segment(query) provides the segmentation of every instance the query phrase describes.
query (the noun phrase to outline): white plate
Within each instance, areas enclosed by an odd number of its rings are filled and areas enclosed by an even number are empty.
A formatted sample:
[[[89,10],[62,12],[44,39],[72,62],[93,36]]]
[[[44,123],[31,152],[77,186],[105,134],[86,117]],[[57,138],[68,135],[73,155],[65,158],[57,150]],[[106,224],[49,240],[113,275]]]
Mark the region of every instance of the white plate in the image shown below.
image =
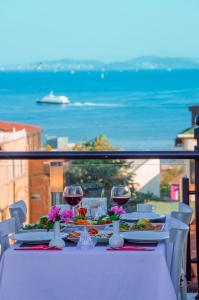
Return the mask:
[[[122,214],[121,216],[121,220],[130,221],[139,221],[137,220],[144,218],[142,219],[146,219],[152,221],[153,221],[165,218],[165,215],[160,214],[152,212],[140,213],[142,212],[132,212],[134,213],[130,213]]]
[[[127,232],[120,233],[120,234],[124,239],[130,242],[140,242],[138,243],[145,242],[156,242],[165,240],[169,238],[169,232],[163,231],[160,232],[156,231],[131,231]]]
[[[48,242],[53,238],[54,234],[54,232],[26,232],[22,233],[18,233],[11,236],[11,239],[20,242],[30,244],[40,243],[44,243]],[[61,236],[62,238],[65,237],[65,233],[61,233]]]

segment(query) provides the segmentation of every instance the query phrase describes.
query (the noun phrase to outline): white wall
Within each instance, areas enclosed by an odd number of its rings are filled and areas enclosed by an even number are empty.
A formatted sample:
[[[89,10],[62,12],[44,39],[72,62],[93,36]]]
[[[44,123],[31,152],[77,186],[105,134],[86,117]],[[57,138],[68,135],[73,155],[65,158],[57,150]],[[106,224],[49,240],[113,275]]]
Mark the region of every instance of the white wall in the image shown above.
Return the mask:
[[[156,159],[150,159],[148,160],[136,161],[135,164],[136,164],[134,180],[135,183],[138,191],[146,193],[147,192],[151,192],[155,195],[159,197],[160,195],[160,160]]]
[[[194,147],[197,143],[196,139],[190,138],[185,138],[187,139],[183,139],[183,150],[194,150]]]

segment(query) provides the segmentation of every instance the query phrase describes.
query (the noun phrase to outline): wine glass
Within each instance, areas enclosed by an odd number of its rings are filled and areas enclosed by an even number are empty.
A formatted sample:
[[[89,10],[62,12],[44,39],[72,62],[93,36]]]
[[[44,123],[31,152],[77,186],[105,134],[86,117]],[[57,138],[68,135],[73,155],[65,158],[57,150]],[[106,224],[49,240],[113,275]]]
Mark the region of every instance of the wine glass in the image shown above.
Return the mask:
[[[119,205],[125,205],[129,200],[131,196],[131,192],[129,187],[127,186],[114,186],[111,191],[111,199],[116,203]]]
[[[64,201],[70,205],[74,213],[74,209],[77,204],[82,200],[83,195],[83,191],[81,187],[82,186],[76,185],[70,185],[72,186],[67,186],[64,188],[63,195]]]

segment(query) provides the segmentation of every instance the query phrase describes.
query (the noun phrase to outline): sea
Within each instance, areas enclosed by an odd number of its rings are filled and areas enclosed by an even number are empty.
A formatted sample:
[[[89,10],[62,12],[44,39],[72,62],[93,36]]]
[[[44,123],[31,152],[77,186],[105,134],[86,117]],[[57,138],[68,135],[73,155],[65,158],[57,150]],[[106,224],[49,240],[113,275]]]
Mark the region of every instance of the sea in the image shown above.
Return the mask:
[[[114,146],[126,150],[167,150],[174,149],[174,141],[178,133],[191,126],[191,114],[189,110],[189,105],[199,105],[199,70],[144,70],[140,71],[111,71],[99,72],[95,71],[73,72],[0,72],[0,120],[39,125],[43,130],[43,144],[48,136],[67,136],[72,144],[86,139],[90,140],[98,135],[103,134],[109,138]],[[56,95],[64,95],[70,98],[70,105],[37,104],[37,100],[47,95],[51,90]]]

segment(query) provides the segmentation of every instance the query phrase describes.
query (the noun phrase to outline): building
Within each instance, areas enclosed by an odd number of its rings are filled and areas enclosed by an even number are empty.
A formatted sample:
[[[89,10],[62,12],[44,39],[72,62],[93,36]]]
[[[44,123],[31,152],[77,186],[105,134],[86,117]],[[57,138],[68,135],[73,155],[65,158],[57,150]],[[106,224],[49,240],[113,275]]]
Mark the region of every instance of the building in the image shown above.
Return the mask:
[[[153,193],[155,196],[160,197],[160,160],[158,159],[147,159],[145,160],[136,160],[133,170],[134,170],[134,181],[136,189],[138,192],[147,193]]]
[[[178,147],[180,147],[184,150],[193,150],[196,144],[196,140],[194,137],[195,118],[198,114],[199,116],[199,104],[198,106],[194,105],[196,106],[191,106],[189,107],[189,111],[191,111],[191,127],[188,128],[179,133],[175,141],[175,145]]]
[[[193,150],[197,143],[196,139],[194,137],[195,118],[199,113],[199,104],[198,106],[194,105],[196,106],[191,106],[189,107],[189,111],[191,111],[191,127],[184,130],[178,134],[175,142],[176,146],[181,148],[183,150]],[[194,174],[195,170],[194,167],[194,163],[192,160],[188,160],[184,162],[185,164],[185,175],[190,179],[190,183],[193,184],[194,184]]]
[[[65,136],[61,137],[53,136],[46,136],[46,145],[47,149],[53,149],[57,151],[68,151],[73,150],[75,143],[69,143],[69,138]]]
[[[29,221],[31,219],[30,212],[30,182],[29,161],[25,160],[0,160],[0,203],[1,219],[5,219],[9,216],[8,207],[11,204],[20,199],[23,199],[26,203],[28,210],[27,220]],[[41,127],[37,126],[16,123],[10,122],[6,122],[0,121],[0,151],[35,151],[41,149],[41,143],[42,131]]]

